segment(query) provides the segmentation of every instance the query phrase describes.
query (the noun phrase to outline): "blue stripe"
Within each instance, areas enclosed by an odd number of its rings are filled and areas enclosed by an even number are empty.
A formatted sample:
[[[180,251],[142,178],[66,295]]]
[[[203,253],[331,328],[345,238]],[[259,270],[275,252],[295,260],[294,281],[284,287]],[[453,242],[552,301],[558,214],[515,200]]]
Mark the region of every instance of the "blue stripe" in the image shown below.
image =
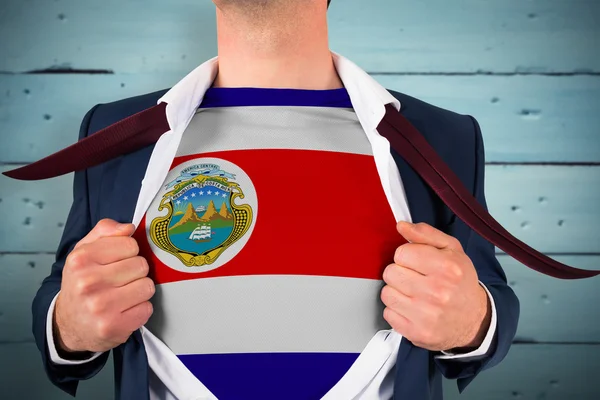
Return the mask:
[[[180,359],[195,376],[220,400],[258,399],[263,400],[319,400],[339,381],[358,357],[359,353],[245,353],[236,354],[179,355]]]
[[[301,106],[324,107],[352,108],[352,104],[346,88],[322,90],[294,89],[266,88],[256,88],[252,87],[238,88],[230,88],[212,87],[207,89],[202,102],[199,108],[229,107],[238,106]]]

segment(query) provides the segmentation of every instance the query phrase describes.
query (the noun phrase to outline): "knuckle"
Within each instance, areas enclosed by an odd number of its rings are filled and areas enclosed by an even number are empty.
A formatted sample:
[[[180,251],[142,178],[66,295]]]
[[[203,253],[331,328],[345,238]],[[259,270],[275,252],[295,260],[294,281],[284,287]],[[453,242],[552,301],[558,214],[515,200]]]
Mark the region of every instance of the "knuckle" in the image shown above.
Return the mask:
[[[152,279],[148,278],[143,278],[147,280],[148,289],[148,293],[151,298],[155,293],[156,291],[156,287]]]
[[[146,302],[147,306],[147,313],[148,319],[153,313],[153,305],[150,301]]]
[[[391,327],[398,332],[404,331],[403,330],[403,328],[399,322],[399,319],[395,317],[394,312],[389,308],[385,308],[383,314],[386,321],[390,326]]]
[[[97,320],[96,329],[96,335],[99,339],[103,341],[107,341],[111,340],[114,335],[113,327],[109,320],[105,318],[101,318]]]
[[[394,262],[397,264],[401,265],[403,260],[403,258],[408,246],[406,244],[401,246],[400,246],[395,250],[394,257]]]
[[[384,269],[383,274],[383,280],[387,283],[389,284],[392,278],[393,274],[393,269],[397,267],[396,266],[395,264],[390,264]]]
[[[128,251],[135,255],[139,254],[139,246],[137,242],[134,238],[130,237],[123,237],[123,242],[126,247]]]
[[[84,296],[90,293],[92,288],[94,284],[94,280],[85,274],[84,276],[81,276],[75,281],[73,290],[76,294],[80,296]]]
[[[147,323],[153,313],[153,306],[151,302],[147,301],[141,303],[136,307],[135,312],[132,316],[130,328],[134,330],[139,328]]]
[[[385,286],[381,292],[381,299],[384,304],[392,309],[400,309],[402,305],[401,301],[398,297],[397,292],[393,288],[389,286]]]
[[[89,312],[93,315],[101,315],[104,310],[106,306],[103,300],[100,298],[96,296],[97,297],[92,297],[87,300],[87,308]]]
[[[73,250],[67,257],[66,262],[66,266],[71,269],[76,269],[81,268],[85,265],[87,260],[87,256],[89,252],[87,245],[83,245],[77,249]]]
[[[114,226],[114,221],[108,218],[104,218],[99,221],[98,222],[95,226],[95,229],[104,230],[110,228],[113,224]]]
[[[149,272],[149,265],[147,261],[144,257],[140,256],[136,256],[136,260],[139,270],[141,276],[147,276]]]
[[[451,298],[451,296],[450,291],[444,288],[438,288],[434,293],[434,297],[438,304],[442,305],[446,305],[450,302]]]
[[[387,284],[386,286],[383,287],[380,294],[380,298],[383,303],[387,305],[390,303],[391,296],[392,296],[390,288]]]
[[[448,256],[443,259],[442,264],[443,271],[445,271],[447,276],[451,278],[455,278],[457,274],[460,274],[460,267],[454,257]]]
[[[446,276],[452,281],[450,282],[455,282],[459,281],[463,278],[464,274],[463,268],[461,266],[456,257],[452,257],[446,259],[444,263],[444,269],[446,272]]]
[[[151,302],[148,301],[144,303],[143,302],[144,306],[142,309],[142,317],[141,315],[142,322],[140,326],[145,324],[153,314],[153,306]]]
[[[393,324],[393,319],[392,311],[389,307],[385,307],[383,311],[383,316],[386,321],[391,325]]]
[[[458,249],[462,249],[462,245],[460,241],[455,237],[454,236],[450,236],[449,240],[451,245],[456,248]]]
[[[420,222],[414,225],[414,226],[417,231],[422,232],[426,231],[429,227],[426,223],[422,222]]]
[[[451,272],[453,277],[457,280],[461,280],[464,276],[464,271],[459,265],[455,265]]]
[[[455,267],[453,258],[449,256],[445,255],[447,256],[444,256],[441,262],[443,270],[448,273],[449,272]]]
[[[145,299],[149,299],[150,298],[155,294],[156,288],[154,283],[151,278],[146,277],[141,279],[140,278],[140,283],[142,295]]]

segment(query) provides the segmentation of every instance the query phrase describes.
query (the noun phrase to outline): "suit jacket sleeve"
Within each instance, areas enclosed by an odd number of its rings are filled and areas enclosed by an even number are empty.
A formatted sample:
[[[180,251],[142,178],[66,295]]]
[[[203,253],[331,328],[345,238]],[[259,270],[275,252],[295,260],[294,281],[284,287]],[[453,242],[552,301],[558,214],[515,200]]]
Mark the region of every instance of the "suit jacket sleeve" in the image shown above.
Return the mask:
[[[450,235],[460,229],[469,229],[469,236],[464,249],[466,253],[471,259],[477,271],[479,279],[486,287],[492,295],[496,307],[497,325],[492,344],[486,354],[467,361],[462,360],[447,360],[436,358],[436,363],[446,378],[458,380],[458,388],[461,393],[471,381],[482,371],[498,364],[507,354],[516,333],[520,307],[518,299],[512,289],[508,286],[506,276],[500,264],[495,255],[495,246],[465,225],[463,221],[457,218],[452,225]],[[487,205],[484,192],[485,180],[485,160],[483,140],[479,124],[473,117],[469,117],[472,121],[475,133],[475,149],[476,153],[475,178],[473,193],[479,203],[487,209]]]
[[[40,351],[45,370],[52,383],[69,394],[75,395],[79,380],[89,379],[102,369],[108,359],[109,351],[99,357],[87,363],[80,365],[64,365],[54,364],[50,359],[46,329],[46,320],[49,308],[54,298],[59,291],[61,286],[62,272],[66,258],[77,242],[85,236],[92,228],[89,207],[87,171],[79,171],[74,174],[73,193],[73,202],[58,249],[55,262],[52,267],[50,275],[44,279],[33,301],[32,307],[33,321],[32,329],[37,346]],[[88,135],[90,122],[98,106],[94,106],[86,115],[81,125],[79,136],[80,140]]]

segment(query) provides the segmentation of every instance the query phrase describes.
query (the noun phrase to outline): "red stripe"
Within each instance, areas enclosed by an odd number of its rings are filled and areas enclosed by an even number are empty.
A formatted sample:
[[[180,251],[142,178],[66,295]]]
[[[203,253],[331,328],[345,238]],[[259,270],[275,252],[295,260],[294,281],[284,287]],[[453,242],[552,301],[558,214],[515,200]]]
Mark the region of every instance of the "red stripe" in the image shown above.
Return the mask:
[[[258,199],[258,213],[253,232],[243,249],[231,260],[222,266],[210,271],[198,273],[184,273],[165,266],[151,251],[145,234],[146,218],[143,219],[135,236],[140,244],[141,253],[148,258],[155,281],[161,283],[190,279],[223,276],[273,274],[291,274],[382,279],[382,270],[392,261],[395,249],[407,241],[395,230],[395,220],[382,188],[372,156],[327,151],[270,149],[266,150],[239,150],[214,152],[175,158],[173,166],[196,158],[213,157],[225,159],[239,166],[249,175],[255,186]]]

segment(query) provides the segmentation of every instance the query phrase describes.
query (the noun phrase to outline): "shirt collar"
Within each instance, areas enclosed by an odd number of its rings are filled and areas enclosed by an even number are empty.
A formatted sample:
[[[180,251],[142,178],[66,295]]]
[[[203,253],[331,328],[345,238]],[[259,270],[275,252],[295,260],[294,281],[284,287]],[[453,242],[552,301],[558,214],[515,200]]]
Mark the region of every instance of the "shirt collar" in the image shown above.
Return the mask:
[[[399,112],[401,103],[373,78],[351,61],[338,53],[331,51],[333,62],[339,76],[349,95],[352,105],[359,120],[365,130],[374,130],[383,118],[386,104],[392,104]],[[194,115],[198,107],[202,102],[206,90],[211,87],[218,71],[218,57],[213,57],[199,66],[180,81],[158,100],[158,103],[163,102],[167,103],[166,112],[168,122],[171,130],[177,131],[186,126]]]
[[[158,101],[167,103],[166,116],[170,130],[161,136],[157,142],[150,157],[134,213],[132,222],[137,226],[166,177],[184,131],[194,116],[203,99],[206,90],[211,86],[218,72],[218,57],[208,60],[195,69],[163,95]],[[402,210],[395,206],[393,202],[391,178],[394,171],[389,167],[393,164],[388,141],[375,131],[386,112],[385,105],[392,104],[399,112],[401,103],[364,71],[346,58],[334,52],[331,52],[335,67],[348,93],[355,113],[372,146],[376,166],[382,182],[383,189],[398,219]]]

